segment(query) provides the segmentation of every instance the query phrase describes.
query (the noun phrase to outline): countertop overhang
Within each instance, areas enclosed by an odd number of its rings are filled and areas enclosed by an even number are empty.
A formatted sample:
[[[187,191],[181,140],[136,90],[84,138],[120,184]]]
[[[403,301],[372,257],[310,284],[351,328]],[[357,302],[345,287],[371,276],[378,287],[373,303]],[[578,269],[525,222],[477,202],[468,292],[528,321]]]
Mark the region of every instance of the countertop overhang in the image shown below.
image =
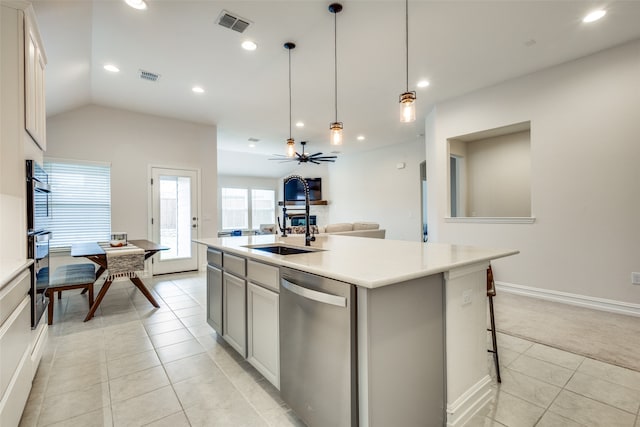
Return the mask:
[[[370,289],[444,272],[469,265],[518,254],[519,250],[479,247],[438,243],[429,243],[335,235],[316,236],[316,241],[311,243],[311,247],[322,251],[291,255],[280,255],[248,248],[247,245],[282,244],[304,247],[304,235],[292,235],[284,237],[276,235],[258,235],[215,238],[200,238],[192,241],[223,251],[258,261],[291,268],[317,275],[342,281]]]

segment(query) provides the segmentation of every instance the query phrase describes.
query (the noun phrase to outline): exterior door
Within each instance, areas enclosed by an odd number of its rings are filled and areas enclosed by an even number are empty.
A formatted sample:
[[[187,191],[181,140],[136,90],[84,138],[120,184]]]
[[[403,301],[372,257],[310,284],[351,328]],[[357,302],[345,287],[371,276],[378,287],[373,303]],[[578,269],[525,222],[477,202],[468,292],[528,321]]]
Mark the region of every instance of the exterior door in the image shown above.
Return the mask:
[[[198,209],[198,171],[192,170],[152,168],[152,178],[151,182],[152,190],[152,240],[171,249],[161,251],[154,257],[153,274],[162,274],[194,270],[198,269],[197,251],[192,239],[197,237],[198,227],[197,215]]]

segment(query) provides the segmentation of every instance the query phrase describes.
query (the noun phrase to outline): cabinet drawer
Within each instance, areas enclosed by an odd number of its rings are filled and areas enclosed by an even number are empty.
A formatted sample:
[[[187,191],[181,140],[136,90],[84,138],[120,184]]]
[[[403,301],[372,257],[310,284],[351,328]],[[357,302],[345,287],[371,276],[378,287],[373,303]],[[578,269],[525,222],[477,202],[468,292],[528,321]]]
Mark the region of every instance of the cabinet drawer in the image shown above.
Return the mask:
[[[225,272],[231,273],[241,277],[245,277],[246,273],[246,266],[245,259],[240,257],[235,256],[224,253],[223,256],[223,263]]]
[[[207,258],[208,264],[214,265],[215,266],[222,267],[222,252],[208,247],[207,252]]]
[[[29,269],[24,271],[8,284],[0,290],[0,326],[2,326],[5,321],[22,301],[29,291],[31,275]]]
[[[279,292],[279,269],[276,267],[253,261],[249,260],[247,262],[247,276],[249,280],[264,286],[276,292]]]
[[[3,398],[9,384],[20,362],[28,348],[30,343],[31,330],[30,325],[30,299],[27,295],[19,305],[0,328],[0,359],[2,363],[0,366],[0,398]]]

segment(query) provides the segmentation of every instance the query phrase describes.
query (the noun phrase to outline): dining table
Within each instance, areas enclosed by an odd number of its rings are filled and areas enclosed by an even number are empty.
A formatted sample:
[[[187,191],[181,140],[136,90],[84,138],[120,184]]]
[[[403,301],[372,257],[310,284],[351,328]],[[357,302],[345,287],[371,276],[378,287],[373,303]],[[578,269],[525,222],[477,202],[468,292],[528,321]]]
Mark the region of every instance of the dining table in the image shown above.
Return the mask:
[[[96,272],[96,280],[108,269],[107,260],[107,255],[105,251],[98,242],[84,242],[82,243],[73,243],[71,247],[71,256],[76,257],[85,257],[99,266]],[[144,250],[144,261],[160,251],[169,250],[169,247],[157,244],[148,240],[129,240],[127,246],[137,247]],[[86,322],[92,318],[111,285],[113,280],[108,276],[101,288],[93,304],[84,320]],[[154,307],[159,308],[160,306],[151,293],[137,274],[133,273],[127,277],[141,292]]]

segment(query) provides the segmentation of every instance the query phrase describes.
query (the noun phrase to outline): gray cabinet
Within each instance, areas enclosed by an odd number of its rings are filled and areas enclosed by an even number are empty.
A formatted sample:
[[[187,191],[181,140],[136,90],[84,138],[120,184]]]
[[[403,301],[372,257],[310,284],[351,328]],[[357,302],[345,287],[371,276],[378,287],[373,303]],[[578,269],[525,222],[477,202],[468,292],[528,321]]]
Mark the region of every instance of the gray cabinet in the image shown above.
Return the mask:
[[[247,354],[246,349],[246,282],[243,278],[224,272],[223,275],[223,338],[236,350],[245,358]]]
[[[221,269],[211,265],[207,265],[207,322],[219,335],[223,334],[223,281],[222,276],[223,274]]]
[[[248,324],[247,331],[248,351],[247,360],[269,381],[278,389],[280,385],[279,326],[279,294],[249,281],[247,289],[247,320]]]

